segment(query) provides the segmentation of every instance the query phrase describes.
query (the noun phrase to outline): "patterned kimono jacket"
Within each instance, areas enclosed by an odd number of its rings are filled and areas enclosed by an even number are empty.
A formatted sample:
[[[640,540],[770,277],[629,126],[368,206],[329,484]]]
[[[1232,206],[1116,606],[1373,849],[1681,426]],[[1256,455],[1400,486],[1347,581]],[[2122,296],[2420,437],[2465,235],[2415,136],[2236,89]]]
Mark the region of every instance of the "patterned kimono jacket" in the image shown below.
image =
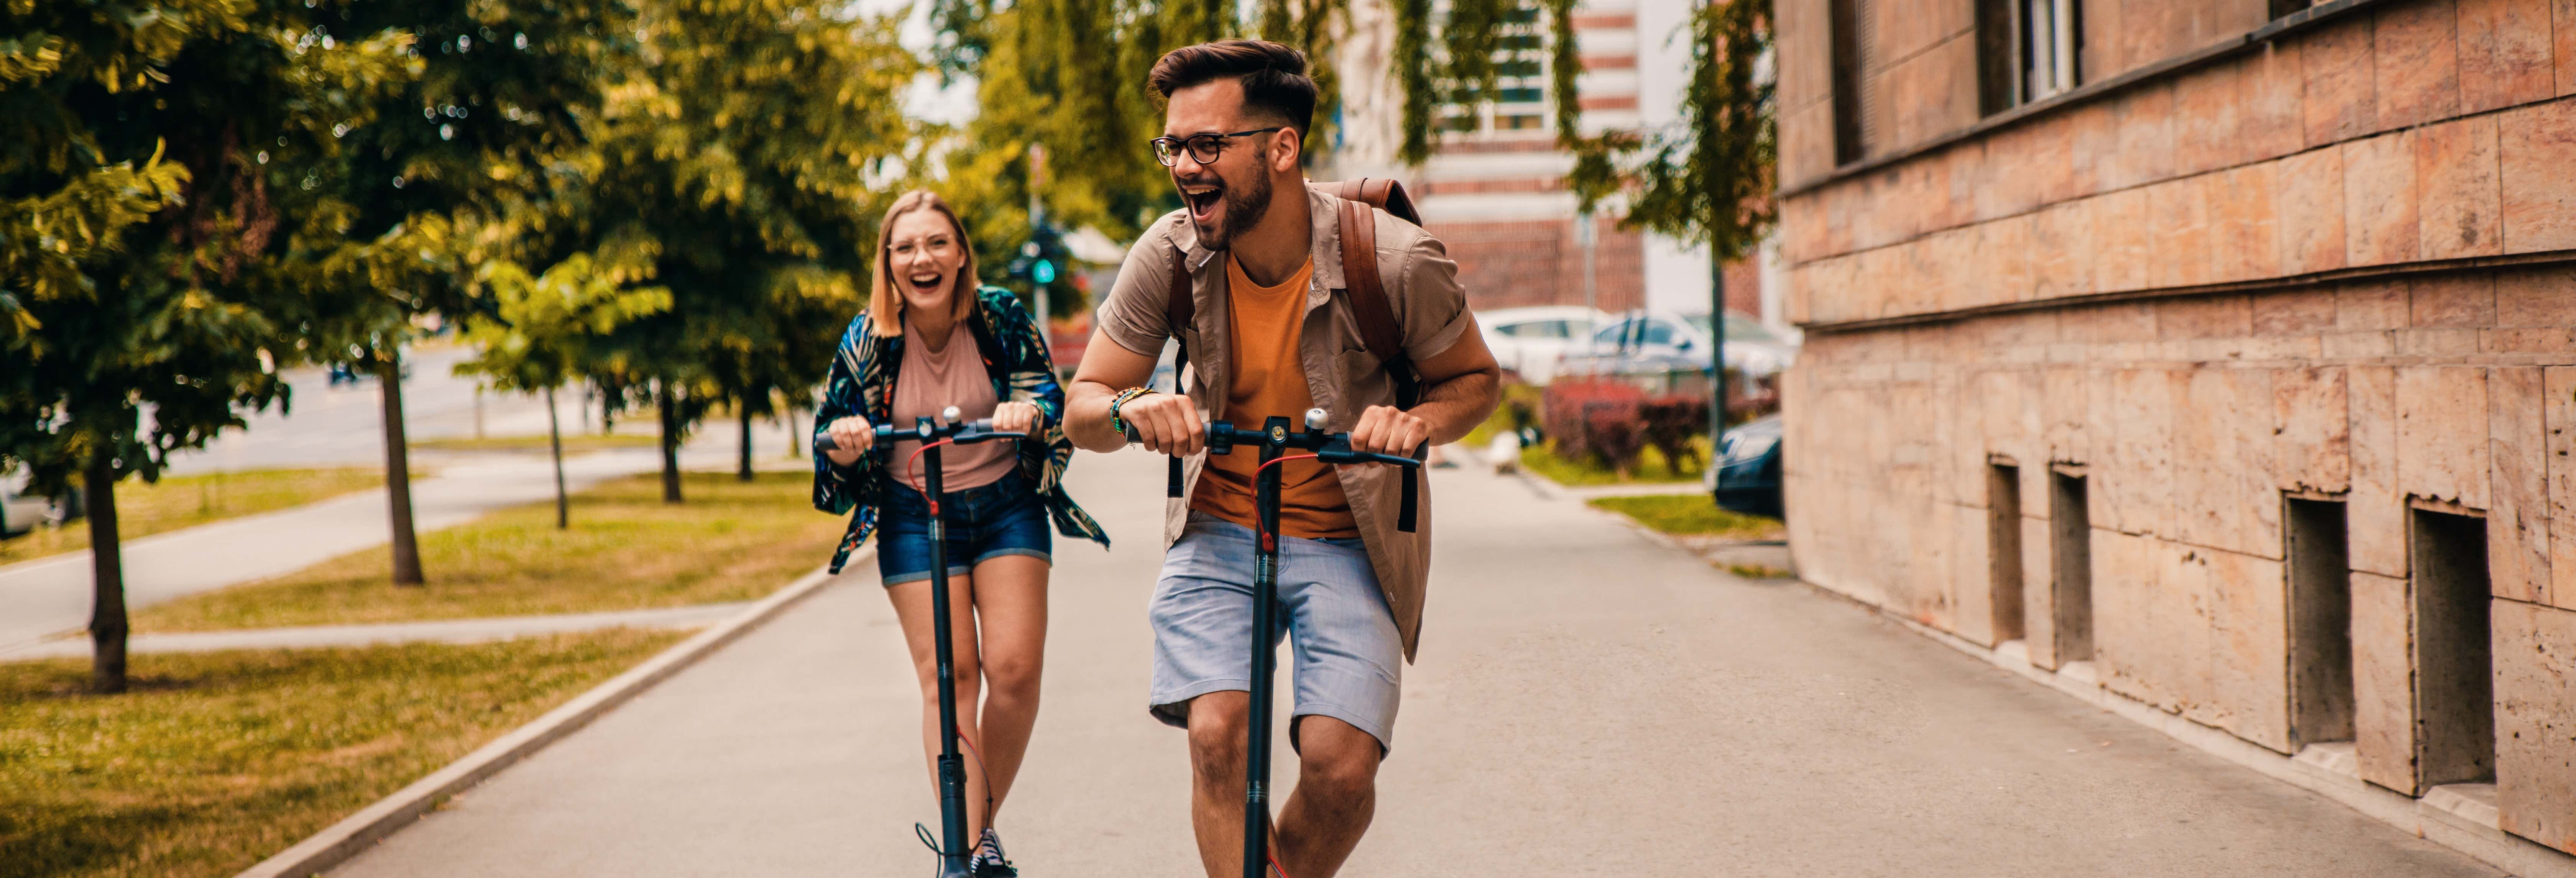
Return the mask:
[[[971,333],[999,400],[1033,403],[1040,410],[1036,436],[1018,443],[1018,472],[1029,479],[1062,536],[1087,538],[1108,547],[1110,541],[1101,526],[1070,499],[1059,481],[1074,448],[1060,426],[1065,398],[1034,320],[1009,291],[987,285],[976,290],[977,305],[961,326]],[[834,420],[858,414],[875,426],[889,422],[905,337],[876,337],[870,316],[862,313],[849,324],[837,353],[815,423],[815,436],[825,435]],[[846,468],[819,454],[815,458],[814,507],[838,515],[857,510],[832,559],[830,570],[838,574],[851,554],[874,532],[883,491],[890,486],[884,462],[872,452]]]

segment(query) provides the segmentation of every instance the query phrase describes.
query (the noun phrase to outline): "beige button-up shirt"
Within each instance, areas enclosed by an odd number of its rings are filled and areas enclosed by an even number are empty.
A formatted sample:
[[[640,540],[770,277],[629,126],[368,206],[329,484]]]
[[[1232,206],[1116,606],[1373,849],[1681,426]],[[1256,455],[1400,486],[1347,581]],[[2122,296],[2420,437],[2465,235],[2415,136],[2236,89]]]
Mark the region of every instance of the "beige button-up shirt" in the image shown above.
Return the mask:
[[[1174,249],[1179,249],[1192,279],[1196,326],[1179,330],[1191,358],[1186,392],[1208,420],[1225,420],[1231,350],[1228,282],[1220,253],[1200,248],[1185,211],[1175,211],[1154,222],[1131,249],[1098,318],[1101,330],[1122,348],[1157,357],[1172,333],[1166,309]],[[1299,341],[1299,358],[1314,404],[1329,413],[1328,431],[1348,432],[1366,407],[1396,404],[1395,383],[1381,362],[1367,351],[1346,288],[1339,241],[1339,198],[1309,186],[1311,279]],[[1455,268],[1442,243],[1415,225],[1374,210],[1378,269],[1408,355],[1418,363],[1449,350],[1473,324]],[[1432,512],[1427,480],[1420,490],[1416,533],[1398,531],[1402,470],[1392,467],[1338,466],[1336,470],[1381,588],[1402,635],[1408,662],[1417,650],[1426,592]],[[1183,494],[1167,501],[1166,548],[1178,540],[1185,528],[1189,504],[1206,461],[1204,453],[1186,460]]]

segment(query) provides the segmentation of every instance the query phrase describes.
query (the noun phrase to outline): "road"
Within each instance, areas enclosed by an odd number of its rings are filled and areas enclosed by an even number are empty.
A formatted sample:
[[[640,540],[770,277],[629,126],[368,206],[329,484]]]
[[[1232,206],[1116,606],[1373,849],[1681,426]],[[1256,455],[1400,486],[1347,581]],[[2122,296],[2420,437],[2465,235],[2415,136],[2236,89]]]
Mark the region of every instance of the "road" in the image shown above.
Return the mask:
[[[1420,663],[1409,668],[1396,752],[1385,766],[1375,826],[1344,875],[2116,876],[2492,876],[2496,871],[2305,792],[2233,766],[1978,662],[1804,587],[1739,581],[1570,500],[1541,500],[1525,484],[1469,471],[1437,474],[1435,579]],[[891,615],[868,570],[860,570],[758,631],[373,848],[335,873],[350,878],[896,875],[930,866],[910,824],[937,818],[918,748],[918,696]],[[1120,540],[1116,552],[1059,542],[1042,721],[1018,790],[998,822],[1026,875],[1187,877],[1196,871],[1186,824],[1183,737],[1144,714],[1150,643],[1142,612],[1158,562],[1161,459],[1132,453],[1077,458],[1069,485]]]

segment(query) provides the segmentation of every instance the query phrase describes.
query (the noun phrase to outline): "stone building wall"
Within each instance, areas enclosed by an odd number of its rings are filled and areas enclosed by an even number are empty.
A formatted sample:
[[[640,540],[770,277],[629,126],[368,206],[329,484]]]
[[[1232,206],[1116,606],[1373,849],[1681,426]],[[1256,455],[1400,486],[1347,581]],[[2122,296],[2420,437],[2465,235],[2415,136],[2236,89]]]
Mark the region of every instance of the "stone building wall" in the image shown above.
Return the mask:
[[[2108,690],[2289,756],[2314,745],[2349,748],[2361,780],[2407,796],[2491,774],[2501,830],[2576,853],[2576,96],[2576,8],[2534,0],[2351,0],[2266,24],[2263,0],[2086,0],[2086,86],[2056,99],[1979,118],[1975,106],[1922,109],[1849,164],[1834,163],[1828,0],[1780,0],[1784,242],[1791,318],[1807,329],[1805,352],[1783,383],[1791,544],[1806,579],[1975,643],[2024,651],[2036,666],[2089,674]],[[1873,35],[1912,47],[1877,87],[1905,94],[1975,76],[1975,55],[1939,49],[1974,33],[1971,0],[1883,0]],[[2493,724],[2489,764],[2459,751],[2483,721]],[[2483,600],[2446,601],[2483,570]]]

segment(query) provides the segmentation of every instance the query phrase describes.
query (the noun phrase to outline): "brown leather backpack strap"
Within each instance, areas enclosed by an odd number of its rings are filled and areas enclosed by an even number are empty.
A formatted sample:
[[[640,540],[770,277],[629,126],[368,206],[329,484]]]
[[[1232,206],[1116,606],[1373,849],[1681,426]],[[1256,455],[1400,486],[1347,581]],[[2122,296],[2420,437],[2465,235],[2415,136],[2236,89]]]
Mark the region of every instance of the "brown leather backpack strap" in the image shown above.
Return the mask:
[[[1185,252],[1177,247],[1171,252],[1170,279],[1165,309],[1168,329],[1172,337],[1180,346],[1175,363],[1176,383],[1179,369],[1187,364],[1189,355],[1184,328],[1194,328],[1195,302],[1191,279],[1187,268]]]
[[[1194,328],[1195,304],[1192,280],[1188,271],[1185,251],[1176,247],[1172,252],[1166,307],[1167,327],[1177,346],[1174,368],[1175,393],[1187,393],[1181,376],[1189,364],[1189,351],[1184,328]],[[1185,479],[1182,457],[1172,456],[1168,461],[1167,496],[1173,498],[1184,497]]]
[[[1343,200],[1362,202],[1418,226],[1422,224],[1419,213],[1399,181],[1386,178],[1358,178],[1333,184],[1333,194]]]
[[[1346,198],[1339,203],[1340,252],[1345,284],[1365,347],[1378,359],[1395,383],[1398,409],[1409,410],[1419,402],[1419,376],[1402,345],[1402,334],[1378,269],[1374,201]],[[1408,468],[1401,473],[1398,530],[1407,533],[1417,532],[1418,468]],[[1393,183],[1365,179],[1343,184],[1346,191],[1357,185],[1363,197],[1370,182]],[[1426,444],[1417,456],[1428,452]]]
[[[1373,209],[1357,200],[1341,201],[1339,218],[1341,259],[1345,283],[1364,344],[1381,362],[1392,364],[1403,357],[1400,331],[1378,270]]]

